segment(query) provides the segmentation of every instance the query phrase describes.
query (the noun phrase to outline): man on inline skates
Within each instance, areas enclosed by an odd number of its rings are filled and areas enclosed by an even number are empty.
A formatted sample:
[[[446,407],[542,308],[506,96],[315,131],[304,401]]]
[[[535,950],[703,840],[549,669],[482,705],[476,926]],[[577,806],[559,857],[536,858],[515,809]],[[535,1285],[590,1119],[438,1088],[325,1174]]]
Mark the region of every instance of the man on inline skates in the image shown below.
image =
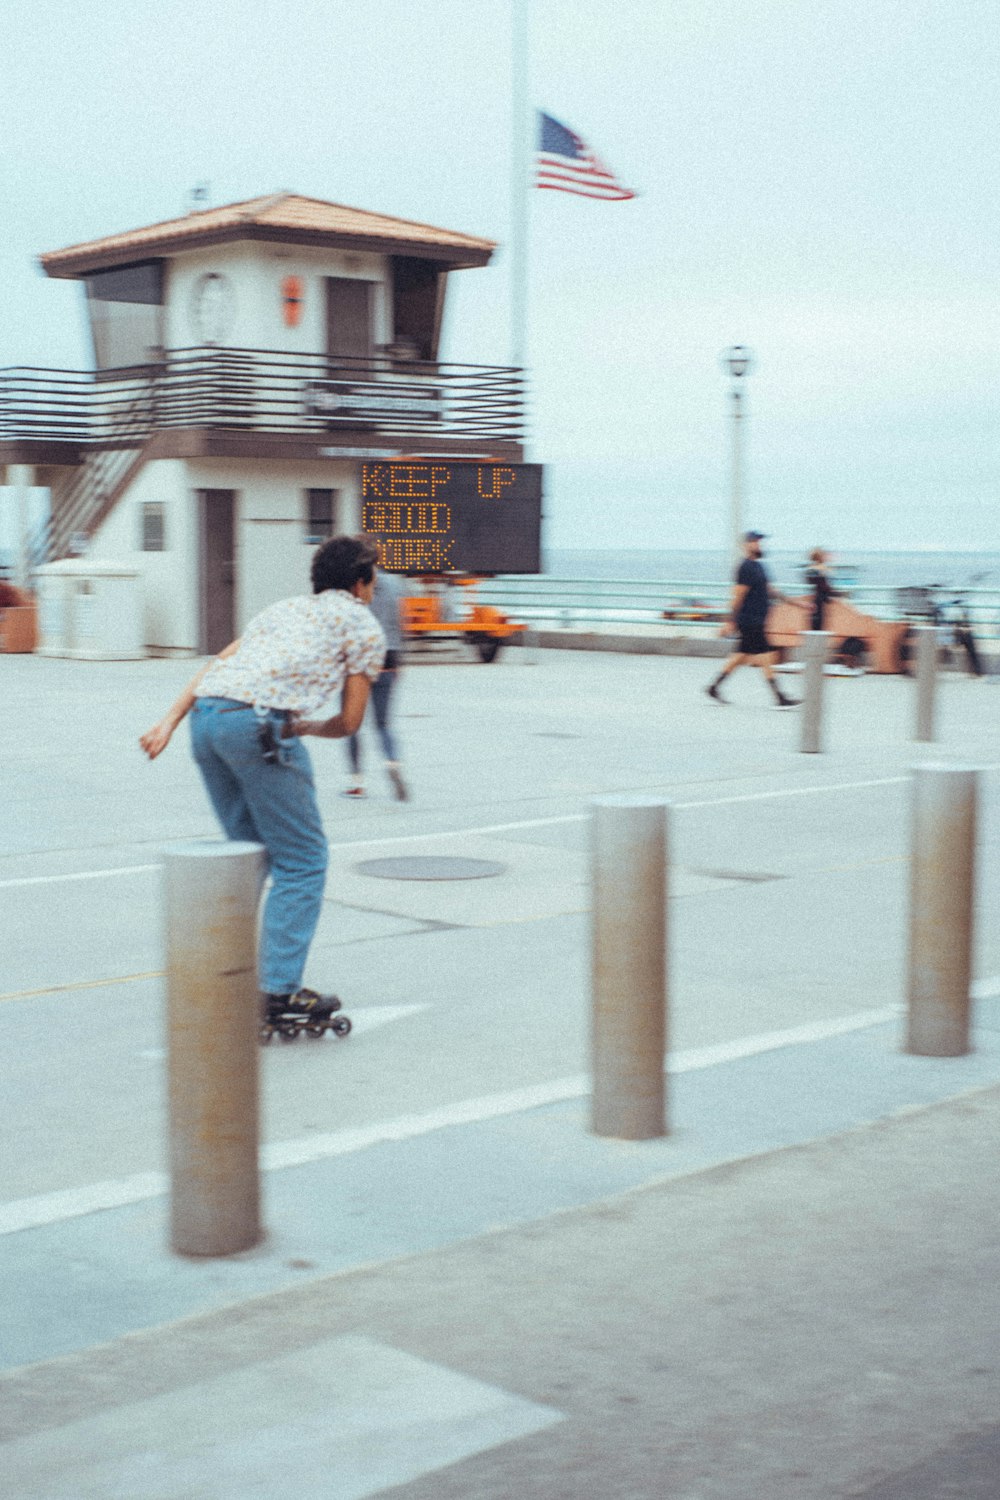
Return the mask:
[[[151,761],[165,749],[178,725],[190,712],[192,751],[226,838],[264,844],[270,882],[261,925],[259,975],[265,1023],[322,1022],[341,1006],[339,999],[302,987],[306,960],[321,910],[327,864],[327,844],[317,803],[311,763],[303,737],[346,738],[357,731],[365,713],[370,685],[379,676],[385,652],[384,633],[369,609],[378,550],[370,537],[341,535],[319,546],[311,564],[312,595],[292,597],[271,605],[249,622],[242,637],[228,645],[194,677],[163,718],[139,739]],[[337,693],[340,707],[330,717],[319,717]]]

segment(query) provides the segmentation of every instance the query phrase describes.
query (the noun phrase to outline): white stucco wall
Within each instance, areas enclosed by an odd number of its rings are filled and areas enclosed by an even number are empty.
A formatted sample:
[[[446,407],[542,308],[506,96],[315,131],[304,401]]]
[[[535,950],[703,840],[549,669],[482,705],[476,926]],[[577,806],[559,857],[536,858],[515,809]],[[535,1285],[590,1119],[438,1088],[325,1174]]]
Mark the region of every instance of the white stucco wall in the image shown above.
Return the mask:
[[[249,240],[172,256],[168,263],[165,312],[165,342],[167,348],[187,348],[205,343],[193,312],[198,280],[211,271],[226,277],[232,289],[232,321],[218,346],[319,354],[326,351],[326,277],[356,278],[375,283],[373,336],[376,345],[391,340],[392,321],[390,265],[386,256],[342,251],[324,251]],[[297,275],[302,281],[301,321],[296,328],[288,328],[283,321],[282,283],[288,275]]]
[[[197,492],[201,489],[233,490],[236,495],[236,631],[263,608],[283,596],[310,591],[309,570],[314,548],[306,543],[306,489],[331,488],[338,491],[339,505],[336,528],[355,532],[360,526],[360,464],[350,461],[269,462],[265,465],[235,460],[158,460],[146,464],[90,543],[88,558],[131,565],[141,574],[144,642],[149,650],[196,653],[199,637],[199,522]],[[141,551],[142,507],[146,501],[164,504],[166,549],[162,552]]]
[[[160,460],[146,464],[92,540],[86,556],[95,560],[132,564],[140,573],[143,615],[143,638],[146,648],[195,651],[198,637],[198,555],[197,516],[186,485],[184,461]],[[156,501],[164,505],[165,551],[148,553],[141,549],[143,503]]]
[[[230,460],[200,460],[187,463],[187,483],[194,507],[194,493],[201,488],[230,489],[236,491],[236,598],[237,630],[241,630],[256,613],[279,598],[310,591],[309,570],[314,548],[306,543],[305,489],[329,487],[340,492],[341,507],[336,527],[349,531],[358,529],[360,485],[359,465],[352,462],[270,462],[265,466]]]

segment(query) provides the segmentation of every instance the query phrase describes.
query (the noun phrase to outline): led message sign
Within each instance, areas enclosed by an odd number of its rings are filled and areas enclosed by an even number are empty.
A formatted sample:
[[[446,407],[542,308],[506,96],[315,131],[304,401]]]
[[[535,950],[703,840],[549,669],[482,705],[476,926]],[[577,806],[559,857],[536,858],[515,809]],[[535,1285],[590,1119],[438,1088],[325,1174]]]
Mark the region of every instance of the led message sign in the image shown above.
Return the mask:
[[[542,466],[427,459],[423,461],[365,463],[362,467],[362,529],[378,540],[380,565],[388,571],[412,574],[435,574],[455,571],[478,574],[539,572],[541,568],[541,528]]]

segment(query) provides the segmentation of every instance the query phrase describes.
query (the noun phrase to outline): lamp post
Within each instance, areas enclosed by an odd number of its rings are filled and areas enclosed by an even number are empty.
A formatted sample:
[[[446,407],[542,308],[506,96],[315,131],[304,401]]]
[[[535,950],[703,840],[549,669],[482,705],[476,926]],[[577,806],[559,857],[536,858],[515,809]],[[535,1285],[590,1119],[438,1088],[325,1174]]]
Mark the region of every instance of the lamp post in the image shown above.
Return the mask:
[[[737,566],[742,554],[742,451],[741,424],[743,416],[743,396],[741,382],[752,367],[751,353],[745,346],[737,345],[729,348],[722,357],[722,364],[731,377],[730,391],[732,426],[730,503],[730,546],[733,564]]]

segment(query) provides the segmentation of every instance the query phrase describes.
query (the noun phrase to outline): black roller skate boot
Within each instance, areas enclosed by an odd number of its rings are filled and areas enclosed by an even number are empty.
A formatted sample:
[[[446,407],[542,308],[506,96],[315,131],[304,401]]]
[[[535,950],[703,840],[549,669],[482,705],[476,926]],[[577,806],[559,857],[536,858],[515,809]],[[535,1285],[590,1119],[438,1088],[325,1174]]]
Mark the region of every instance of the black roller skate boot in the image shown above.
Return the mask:
[[[351,1031],[351,1022],[346,1016],[333,1014],[341,1009],[341,1001],[335,996],[322,996],[313,990],[304,987],[290,994],[263,994],[260,1042],[267,1044],[276,1033],[284,1041],[296,1040],[303,1032],[312,1037],[320,1037],[328,1030],[338,1037],[344,1037]]]

